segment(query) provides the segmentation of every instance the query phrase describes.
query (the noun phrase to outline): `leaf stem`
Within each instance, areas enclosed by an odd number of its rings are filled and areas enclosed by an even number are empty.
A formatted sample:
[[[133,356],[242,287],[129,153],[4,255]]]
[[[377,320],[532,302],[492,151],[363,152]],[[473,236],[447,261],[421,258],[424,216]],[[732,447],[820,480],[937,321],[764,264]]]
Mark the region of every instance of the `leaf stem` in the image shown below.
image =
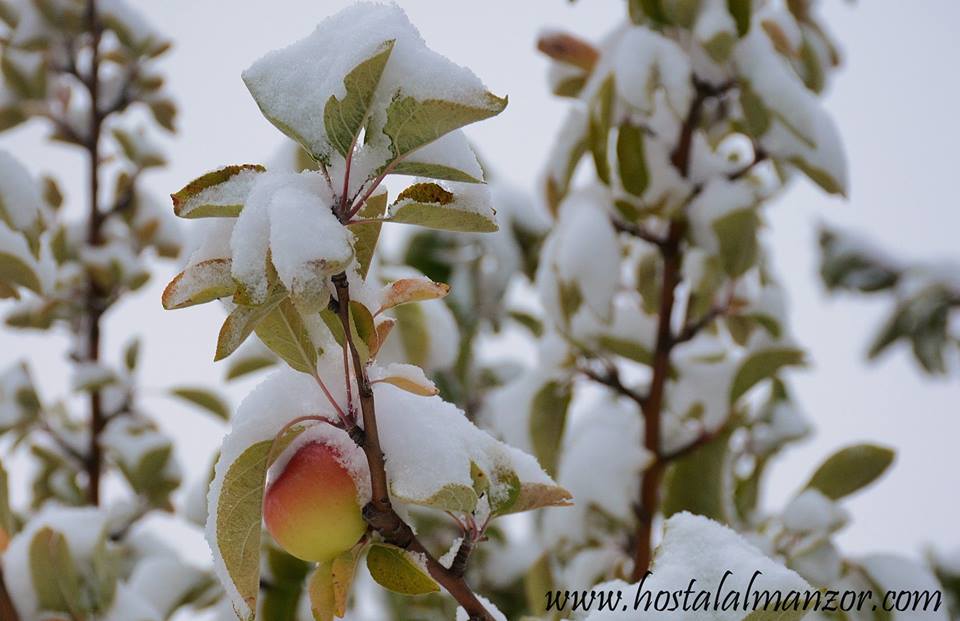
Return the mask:
[[[460,605],[468,613],[470,621],[493,621],[493,617],[475,595],[463,577],[442,566],[419,541],[408,524],[396,513],[391,503],[384,456],[378,434],[373,390],[365,367],[353,342],[349,313],[349,286],[345,272],[341,272],[332,278],[337,296],[337,308],[347,344],[352,354],[357,384],[364,431],[361,447],[365,453],[370,471],[372,499],[363,509],[364,520],[389,543],[421,555],[425,558],[428,572]]]

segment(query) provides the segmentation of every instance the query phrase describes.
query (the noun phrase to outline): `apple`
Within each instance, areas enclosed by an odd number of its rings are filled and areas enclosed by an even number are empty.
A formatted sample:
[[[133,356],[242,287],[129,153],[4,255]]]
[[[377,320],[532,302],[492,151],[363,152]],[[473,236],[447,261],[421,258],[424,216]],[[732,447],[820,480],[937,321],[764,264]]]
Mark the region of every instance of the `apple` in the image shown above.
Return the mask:
[[[264,497],[263,514],[267,529],[278,544],[289,554],[306,561],[326,563],[356,544],[366,529],[357,497],[356,483],[348,471],[340,462],[336,448],[324,443],[310,442],[297,450],[280,474],[269,485]]]

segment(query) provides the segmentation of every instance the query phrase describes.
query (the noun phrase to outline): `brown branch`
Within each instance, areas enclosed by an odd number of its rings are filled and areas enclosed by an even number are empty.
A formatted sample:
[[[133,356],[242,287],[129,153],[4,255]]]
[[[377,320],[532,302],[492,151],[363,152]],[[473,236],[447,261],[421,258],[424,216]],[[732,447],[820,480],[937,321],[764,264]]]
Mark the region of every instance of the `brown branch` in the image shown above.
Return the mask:
[[[363,509],[363,516],[366,522],[383,537],[386,542],[421,555],[425,558],[428,572],[440,585],[444,587],[468,614],[471,621],[494,621],[492,617],[461,576],[442,566],[419,541],[408,524],[403,521],[393,508],[390,498],[384,456],[379,439],[375,410],[374,394],[365,367],[353,342],[349,306],[349,286],[345,272],[341,272],[332,278],[337,296],[337,309],[347,344],[351,352],[358,390],[364,433],[358,444],[364,450],[370,471],[372,499]]]
[[[666,239],[653,233],[637,224],[626,222],[614,217],[612,221],[614,227],[618,232],[622,232],[638,238],[660,247],[665,244]]]
[[[0,567],[0,618],[4,621],[19,621],[19,616],[14,604],[5,584],[2,567]]]
[[[638,523],[634,539],[634,564],[631,582],[638,582],[648,570],[652,557],[653,524],[659,509],[661,481],[668,462],[663,457],[661,445],[661,420],[666,382],[670,371],[670,355],[677,341],[672,330],[676,288],[679,282],[682,262],[682,241],[686,226],[682,219],[673,219],[670,224],[666,239],[659,247],[663,260],[663,269],[657,335],[652,364],[652,377],[649,392],[643,406],[645,448],[654,456],[655,462],[644,471],[640,487],[640,499],[636,509]],[[731,82],[714,86],[694,78],[696,93],[680,132],[677,146],[671,156],[671,162],[684,177],[689,177],[694,133],[700,124],[703,105],[707,99],[720,96],[735,85]]]
[[[611,388],[616,392],[632,400],[643,409],[646,403],[646,397],[623,384],[616,367],[611,365],[607,370],[607,374],[601,374],[587,367],[578,367],[578,371],[587,377],[598,383],[602,384]]]
[[[87,27],[92,37],[91,46],[90,73],[85,83],[90,95],[90,132],[87,145],[89,173],[89,206],[87,244],[98,245],[102,242],[101,227],[103,219],[98,207],[99,195],[100,134],[103,118],[99,109],[99,52],[101,29],[96,10],[96,0],[88,0],[86,13]],[[90,440],[86,470],[88,482],[88,499],[91,504],[98,505],[100,500],[100,482],[102,467],[102,450],[100,444],[100,435],[105,424],[102,408],[101,395],[97,389],[90,394]],[[94,362],[100,359],[100,322],[104,309],[102,296],[92,278],[89,279],[85,304],[87,323],[85,359]]]

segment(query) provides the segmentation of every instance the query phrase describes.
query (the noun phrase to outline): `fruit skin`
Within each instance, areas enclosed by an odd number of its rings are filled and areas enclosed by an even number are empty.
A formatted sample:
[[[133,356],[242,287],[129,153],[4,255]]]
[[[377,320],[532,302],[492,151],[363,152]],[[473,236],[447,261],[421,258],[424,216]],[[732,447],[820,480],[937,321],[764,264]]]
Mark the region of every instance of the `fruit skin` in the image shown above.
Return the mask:
[[[298,449],[279,476],[270,484],[265,494],[263,512],[266,527],[277,543],[288,553],[303,560],[314,562],[326,562],[352,547],[367,530],[357,498],[356,484],[350,474],[338,460],[336,449],[322,442],[311,442]]]

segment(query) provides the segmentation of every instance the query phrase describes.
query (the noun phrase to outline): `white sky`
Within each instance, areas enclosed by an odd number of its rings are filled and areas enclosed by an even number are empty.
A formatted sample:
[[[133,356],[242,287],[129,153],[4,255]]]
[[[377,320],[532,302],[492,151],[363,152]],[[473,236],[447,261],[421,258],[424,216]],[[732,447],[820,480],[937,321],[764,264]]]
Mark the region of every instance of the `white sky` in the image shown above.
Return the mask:
[[[875,441],[897,447],[898,462],[883,482],[845,503],[855,519],[840,539],[846,552],[889,551],[916,553],[927,543],[954,549],[960,547],[960,472],[959,378],[931,380],[919,375],[910,359],[900,351],[866,367],[861,356],[887,306],[875,302],[826,298],[816,275],[815,227],[820,220],[855,226],[899,255],[925,260],[960,259],[956,238],[960,218],[953,199],[956,147],[960,134],[955,108],[959,89],[955,67],[960,50],[953,28],[960,16],[960,5],[953,0],[930,0],[906,4],[897,0],[873,0],[856,5],[827,0],[829,20],[846,50],[847,67],[835,80],[827,101],[845,139],[852,168],[852,194],[849,203],[827,198],[803,181],[770,209],[771,229],[767,239],[791,296],[796,338],[809,349],[814,367],[794,378],[798,397],[817,427],[818,435],[780,460],[768,489],[770,506],[779,506],[833,449],[858,441]],[[316,23],[348,2],[291,0],[220,2],[209,0],[131,0],[176,44],[161,66],[180,105],[179,134],[169,144],[170,167],[147,176],[147,185],[162,197],[213,166],[267,161],[282,138],[261,116],[240,80],[240,71],[265,52],[305,36]],[[506,113],[467,132],[499,173],[531,192],[567,104],[550,96],[545,81],[546,62],[534,51],[535,36],[543,27],[559,27],[597,39],[622,16],[623,0],[526,0],[448,1],[400,0],[432,48],[475,70],[495,93],[511,96]],[[223,431],[222,425],[158,394],[161,387],[177,384],[215,384],[224,372],[211,363],[215,337],[223,313],[214,305],[169,313],[161,310],[158,296],[173,270],[161,267],[151,285],[109,314],[105,352],[115,358],[132,330],[146,334],[143,368],[146,406],[177,439],[178,455],[191,479],[204,475]],[[33,126],[0,135],[0,147],[13,151],[34,172],[57,171],[75,208],[82,203],[82,159],[68,148],[46,145],[39,127]],[[69,368],[62,359],[66,338],[16,334],[0,331],[0,368],[27,356],[43,376],[43,395],[50,400],[65,390]],[[187,555],[198,560],[208,556],[196,533],[179,530]],[[229,389],[235,406],[252,385],[247,382]]]

